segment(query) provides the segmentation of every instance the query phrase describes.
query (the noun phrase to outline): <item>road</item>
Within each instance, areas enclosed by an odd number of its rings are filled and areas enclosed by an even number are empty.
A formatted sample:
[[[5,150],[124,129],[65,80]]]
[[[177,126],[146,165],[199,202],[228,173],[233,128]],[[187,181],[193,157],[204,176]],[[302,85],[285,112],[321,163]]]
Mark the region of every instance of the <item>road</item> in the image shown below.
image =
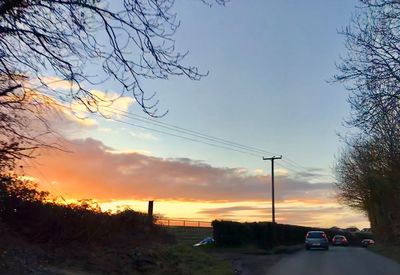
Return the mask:
[[[330,247],[330,251],[319,250],[303,251],[289,255],[283,258],[268,270],[268,275],[327,275],[348,275],[346,274],[355,275],[400,275],[400,264],[382,256],[376,254],[364,248],[358,247]]]

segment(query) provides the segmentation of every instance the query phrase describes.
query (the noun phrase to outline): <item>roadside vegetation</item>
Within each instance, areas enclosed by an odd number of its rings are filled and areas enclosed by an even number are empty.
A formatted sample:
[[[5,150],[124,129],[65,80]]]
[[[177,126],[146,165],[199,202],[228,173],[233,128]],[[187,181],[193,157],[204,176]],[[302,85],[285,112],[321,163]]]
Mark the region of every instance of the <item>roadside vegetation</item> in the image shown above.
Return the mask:
[[[212,222],[214,230],[214,236],[216,245],[220,247],[249,247],[253,246],[259,249],[263,249],[265,253],[277,254],[282,253],[290,253],[294,250],[297,250],[299,244],[303,249],[305,237],[308,231],[318,230],[322,230],[327,234],[329,241],[336,235],[344,235],[348,240],[350,245],[357,246],[361,246],[361,242],[363,239],[372,238],[372,234],[367,232],[351,232],[332,229],[298,226],[294,225],[279,224],[268,222],[262,222],[244,223],[228,221],[220,221],[216,220]]]
[[[370,250],[374,252],[382,255],[388,258],[390,258],[400,263],[400,247],[395,245],[385,244],[376,243],[368,248]]]
[[[174,35],[180,23],[174,10],[175,1],[143,1],[125,0],[120,2],[83,0],[75,1],[55,1],[7,0],[0,3],[0,217],[0,273],[12,274],[39,273],[52,274],[84,272],[106,274],[114,273],[129,274],[137,272],[152,274],[227,274],[222,271],[230,268],[198,250],[177,246],[173,237],[144,214],[128,209],[115,213],[101,212],[99,207],[91,200],[70,204],[61,204],[53,199],[47,192],[39,191],[36,185],[14,174],[17,167],[34,157],[42,149],[64,150],[52,123],[53,118],[74,113],[72,105],[79,104],[88,112],[104,115],[105,109],[121,96],[129,97],[150,117],[160,117],[166,114],[166,107],[160,110],[156,96],[145,91],[143,82],[152,79],[166,80],[172,76],[183,76],[193,80],[198,80],[207,75],[194,66],[184,64],[185,55],[175,49]],[[111,83],[117,93],[101,95],[96,90],[103,90],[105,83]],[[215,4],[224,5],[226,0],[198,0],[207,5]]]
[[[34,183],[20,179],[14,176],[2,176],[0,180],[0,230],[2,238],[0,240],[0,273],[11,274],[25,274],[33,272],[85,272],[97,274],[107,274],[112,273],[123,274],[231,274],[231,269],[228,263],[217,259],[204,252],[187,245],[179,245],[171,235],[162,227],[157,225],[145,214],[128,209],[116,213],[102,212],[98,206],[90,201],[83,201],[72,204],[60,204],[51,199],[47,192],[39,191]]]
[[[381,0],[361,0],[350,25],[341,32],[346,38],[347,53],[338,65],[339,74],[335,76],[335,80],[344,83],[350,92],[348,100],[351,107],[351,116],[346,120],[346,125],[352,128],[350,134],[344,134],[345,146],[337,159],[336,172],[339,201],[366,214],[371,223],[371,228],[377,241],[383,244],[394,244],[400,247],[400,99],[400,50],[398,46],[400,41],[400,5],[399,1]]]

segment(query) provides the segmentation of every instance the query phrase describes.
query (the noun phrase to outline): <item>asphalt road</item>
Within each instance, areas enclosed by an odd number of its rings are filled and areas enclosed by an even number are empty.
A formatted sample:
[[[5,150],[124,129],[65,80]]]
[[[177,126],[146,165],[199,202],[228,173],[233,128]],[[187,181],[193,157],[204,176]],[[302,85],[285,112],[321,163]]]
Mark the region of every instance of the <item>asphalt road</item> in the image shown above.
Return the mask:
[[[400,275],[400,264],[397,263],[389,259],[371,252],[364,248],[358,247],[330,247],[330,251],[318,250],[303,251],[289,255],[283,258],[270,269],[267,274],[270,275],[329,275],[370,275]]]

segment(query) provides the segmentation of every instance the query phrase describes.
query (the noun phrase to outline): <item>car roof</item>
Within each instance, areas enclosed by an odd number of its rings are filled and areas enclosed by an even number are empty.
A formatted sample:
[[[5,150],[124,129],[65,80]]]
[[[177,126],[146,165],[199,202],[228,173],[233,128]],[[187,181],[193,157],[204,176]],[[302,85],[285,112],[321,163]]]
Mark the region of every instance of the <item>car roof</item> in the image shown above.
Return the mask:
[[[309,231],[306,233],[326,233],[323,231]]]

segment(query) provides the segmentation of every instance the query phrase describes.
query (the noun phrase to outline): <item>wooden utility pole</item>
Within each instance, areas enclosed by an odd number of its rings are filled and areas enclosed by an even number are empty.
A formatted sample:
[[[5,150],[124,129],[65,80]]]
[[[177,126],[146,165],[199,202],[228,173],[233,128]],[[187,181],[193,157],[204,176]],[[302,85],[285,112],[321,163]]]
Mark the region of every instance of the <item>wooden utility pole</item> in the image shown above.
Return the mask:
[[[263,160],[271,160],[271,173],[272,191],[272,222],[275,223],[275,199],[274,182],[274,160],[277,159],[282,159],[282,155],[278,157],[275,156],[268,158],[263,157]]]

